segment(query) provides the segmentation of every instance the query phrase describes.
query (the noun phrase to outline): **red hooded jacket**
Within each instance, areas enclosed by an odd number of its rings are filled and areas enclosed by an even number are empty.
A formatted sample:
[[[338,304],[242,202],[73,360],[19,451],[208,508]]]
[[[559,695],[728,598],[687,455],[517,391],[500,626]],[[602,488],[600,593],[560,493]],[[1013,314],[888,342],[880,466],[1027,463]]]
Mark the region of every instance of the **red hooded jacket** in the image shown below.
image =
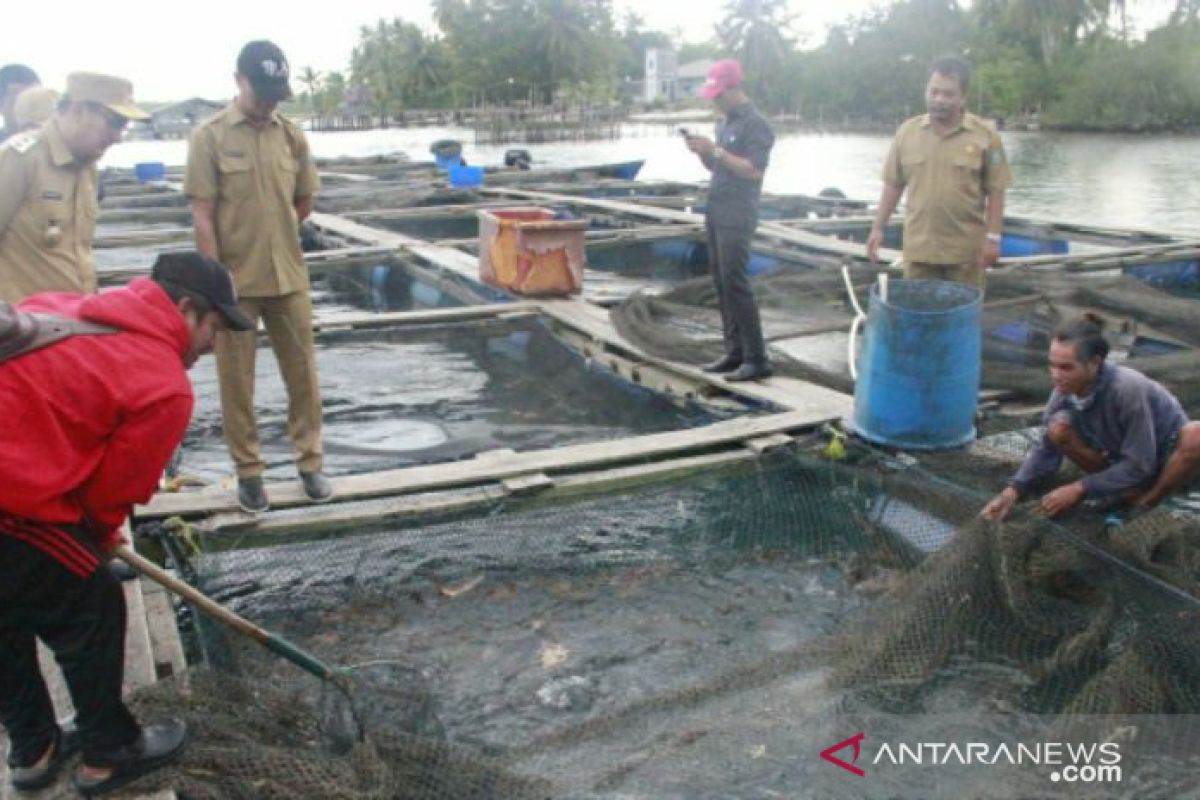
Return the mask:
[[[193,410],[193,393],[184,362],[192,341],[185,319],[160,286],[149,279],[138,278],[125,287],[94,295],[49,293],[32,296],[18,306],[23,310],[49,313],[113,326],[121,331],[110,335],[80,335],[0,364],[0,516],[40,523],[85,525],[101,550],[108,551],[119,542],[118,530],[135,504],[149,500],[171,455],[184,436]],[[17,536],[37,545],[28,532],[43,529],[35,524]]]

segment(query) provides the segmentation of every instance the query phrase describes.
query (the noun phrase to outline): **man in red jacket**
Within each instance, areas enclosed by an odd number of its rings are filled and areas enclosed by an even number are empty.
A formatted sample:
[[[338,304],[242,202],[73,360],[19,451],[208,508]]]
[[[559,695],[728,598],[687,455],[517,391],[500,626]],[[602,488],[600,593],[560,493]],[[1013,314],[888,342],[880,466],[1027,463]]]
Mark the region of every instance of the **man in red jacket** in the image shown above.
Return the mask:
[[[126,287],[90,296],[61,293],[37,294],[20,304],[19,310],[77,319],[117,329],[111,333],[76,336],[0,363],[0,617],[0,719],[10,738],[8,761],[14,786],[24,790],[48,785],[75,748],[82,748],[84,762],[74,779],[86,796],[105,793],[166,762],[182,748],[187,730],[180,719],[141,728],[121,700],[126,612],[121,586],[103,565],[106,556],[120,541],[120,529],[134,504],[150,500],[166,463],[186,432],[193,408],[193,392],[185,371],[210,349],[217,329],[249,330],[250,323],[238,310],[231,276],[220,264],[195,252],[160,255],[150,279],[136,279]],[[78,736],[63,736],[36,659],[35,637],[54,651],[75,705]]]

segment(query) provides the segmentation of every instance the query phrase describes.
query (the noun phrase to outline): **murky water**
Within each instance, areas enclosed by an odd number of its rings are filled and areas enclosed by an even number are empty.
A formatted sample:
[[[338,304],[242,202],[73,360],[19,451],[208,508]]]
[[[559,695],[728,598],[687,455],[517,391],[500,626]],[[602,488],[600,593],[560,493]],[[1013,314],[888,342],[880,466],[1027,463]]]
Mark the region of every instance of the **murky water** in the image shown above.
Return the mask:
[[[663,398],[589,366],[538,323],[459,323],[453,329],[425,330],[400,329],[323,337],[316,351],[322,396],[327,470],[335,475],[467,458],[486,450],[509,448],[520,451],[611,439],[705,424],[713,418],[695,409],[679,409]],[[226,480],[232,471],[222,435],[215,361],[204,359],[191,373],[198,399],[179,470],[208,482]],[[268,481],[294,478],[294,462],[287,430],[287,397],[271,349],[260,347],[257,358],[255,404]]]
[[[1014,186],[1009,196],[1009,211],[1016,215],[1117,226],[1191,231],[1200,236],[1200,183],[1194,179],[1195,164],[1200,163],[1200,137],[1179,135],[1128,136],[1005,131],[1003,138],[1013,167]],[[814,193],[833,185],[852,197],[874,200],[881,189],[879,176],[890,139],[887,135],[784,133],[779,137],[765,182],[768,191]],[[642,179],[703,180],[707,174],[669,126],[631,125],[622,139],[614,141],[539,145],[531,147],[536,167],[568,166],[645,158]],[[439,138],[455,137],[467,142],[465,157],[472,164],[501,164],[504,146],[471,146],[472,132],[452,127],[310,134],[313,151],[319,157],[358,156],[403,151],[415,159],[429,160],[428,145]],[[115,146],[106,157],[105,165],[126,166],[151,159],[181,165],[186,157],[186,142],[129,142]]]

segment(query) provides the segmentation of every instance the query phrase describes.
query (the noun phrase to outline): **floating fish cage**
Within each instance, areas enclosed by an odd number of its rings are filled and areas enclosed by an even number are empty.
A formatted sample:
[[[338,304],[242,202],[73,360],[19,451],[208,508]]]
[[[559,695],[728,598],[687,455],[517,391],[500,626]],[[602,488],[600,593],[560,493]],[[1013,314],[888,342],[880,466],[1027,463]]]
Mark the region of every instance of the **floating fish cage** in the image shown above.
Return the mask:
[[[709,273],[699,185],[646,184],[578,175],[486,172],[483,188],[454,189],[409,163],[323,163],[336,175],[306,233],[328,468],[337,502],[314,507],[299,490],[287,428],[287,398],[265,336],[256,363],[256,407],[272,511],[252,517],[237,510],[211,359],[192,370],[197,410],[175,467],[174,488],[136,511],[147,549],[212,597],[345,670],[356,702],[348,715],[341,693],[177,604],[191,659],[188,692],[169,682],[134,698],[140,712],[181,712],[198,736],[180,766],[151,775],[134,788],[198,796],[494,797],[1073,796],[1044,763],[883,765],[880,746],[948,740],[1014,748],[1048,742],[1117,743],[1122,774],[1095,796],[1174,796],[1192,790],[1200,714],[1200,643],[1193,620],[1200,607],[1200,529],[1185,503],[1112,526],[1098,513],[1051,523],[1031,513],[991,527],[974,517],[1038,438],[1037,407],[1049,388],[1043,355],[1055,323],[1088,307],[1116,317],[1116,354],[1172,387],[1193,415],[1200,409],[1192,378],[1200,331],[1187,290],[1121,271],[1192,263],[1200,257],[1180,238],[1012,221],[1005,233],[1052,242],[1048,251],[1004,260],[984,296],[980,438],[964,449],[903,454],[843,438],[838,429],[852,408],[847,335],[854,312],[839,266],[851,264],[850,290],[863,299],[886,267],[869,265],[862,251],[864,204],[840,198],[767,198],[749,265],[779,380],[736,386],[696,368],[721,352],[721,319]],[[587,220],[581,297],[522,297],[479,281],[479,213],[533,205]],[[146,272],[156,251],[188,246],[190,224],[171,195],[121,188],[101,216],[96,261],[108,286]],[[862,757],[835,747],[861,733]],[[902,245],[893,226],[885,246]]]

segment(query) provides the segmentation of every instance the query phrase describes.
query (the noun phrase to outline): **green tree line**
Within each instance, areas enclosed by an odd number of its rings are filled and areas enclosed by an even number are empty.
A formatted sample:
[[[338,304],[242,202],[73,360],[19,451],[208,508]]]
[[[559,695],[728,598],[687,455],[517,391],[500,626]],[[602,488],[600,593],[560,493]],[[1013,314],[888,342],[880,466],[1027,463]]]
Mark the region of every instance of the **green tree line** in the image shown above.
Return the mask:
[[[975,68],[969,102],[975,111],[994,117],[1037,116],[1045,126],[1104,130],[1194,127],[1200,110],[1200,0],[1177,0],[1168,21],[1142,38],[1131,38],[1127,21],[1138,0],[975,0],[964,8],[955,0],[899,0],[833,26],[819,43],[802,41],[787,0],[728,0],[708,42],[684,45],[669,33],[649,29],[635,12],[617,20],[610,0],[432,0],[437,31],[429,32],[398,18],[362,27],[346,74],[300,71],[303,99],[315,113],[333,113],[356,86],[374,114],[384,118],[410,108],[447,108],[489,103],[607,102],[631,95],[622,86],[642,78],[645,49],[675,45],[681,64],[698,58],[737,57],[744,63],[750,95],[767,111],[796,113],[811,121],[892,122],[923,109],[923,88],[930,62],[949,53],[965,55]]]

